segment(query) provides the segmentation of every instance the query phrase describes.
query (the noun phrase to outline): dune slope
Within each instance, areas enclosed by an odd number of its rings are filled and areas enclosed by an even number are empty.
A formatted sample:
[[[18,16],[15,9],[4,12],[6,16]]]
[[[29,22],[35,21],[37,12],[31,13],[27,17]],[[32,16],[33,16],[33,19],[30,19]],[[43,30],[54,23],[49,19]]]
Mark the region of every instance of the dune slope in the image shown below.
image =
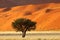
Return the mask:
[[[19,0],[21,1],[17,0],[5,0],[7,1],[1,0],[0,3],[0,31],[14,31],[14,29],[12,27],[11,23],[15,20],[19,18],[25,18],[29,19],[33,21],[36,21],[37,22],[36,27],[36,31],[47,31],[51,30],[49,31],[54,30],[60,30],[60,1],[58,0],[59,1],[54,0],[56,1],[49,0],[51,1],[43,0],[44,1],[40,0],[41,1],[37,0],[32,0],[34,1],[30,0],[31,1],[25,0]],[[26,13],[28,12],[28,13],[32,13],[28,15]]]

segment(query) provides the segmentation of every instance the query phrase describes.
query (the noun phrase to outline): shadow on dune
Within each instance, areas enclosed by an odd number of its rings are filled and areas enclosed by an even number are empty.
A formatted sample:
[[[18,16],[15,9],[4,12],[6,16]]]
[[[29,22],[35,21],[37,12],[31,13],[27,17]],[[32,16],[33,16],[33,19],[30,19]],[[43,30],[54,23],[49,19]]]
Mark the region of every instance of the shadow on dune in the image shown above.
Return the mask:
[[[0,8],[6,8],[6,9],[2,11],[9,11],[12,7],[19,6],[30,5],[30,4],[34,5],[38,4],[42,4],[55,3],[60,3],[60,0],[0,0]]]

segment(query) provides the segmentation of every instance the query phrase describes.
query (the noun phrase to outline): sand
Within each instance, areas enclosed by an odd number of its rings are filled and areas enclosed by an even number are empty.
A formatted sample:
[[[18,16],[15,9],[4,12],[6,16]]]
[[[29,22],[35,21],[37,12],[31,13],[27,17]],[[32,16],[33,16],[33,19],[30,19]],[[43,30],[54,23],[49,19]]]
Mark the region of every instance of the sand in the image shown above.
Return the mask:
[[[35,31],[53,31],[51,30],[55,31],[59,31],[60,29],[60,1],[58,0],[0,0],[0,31],[14,31],[14,30],[12,26],[12,22],[17,19],[20,18],[26,18],[31,20],[37,22]],[[26,13],[28,13],[26,12],[31,13],[27,15]]]

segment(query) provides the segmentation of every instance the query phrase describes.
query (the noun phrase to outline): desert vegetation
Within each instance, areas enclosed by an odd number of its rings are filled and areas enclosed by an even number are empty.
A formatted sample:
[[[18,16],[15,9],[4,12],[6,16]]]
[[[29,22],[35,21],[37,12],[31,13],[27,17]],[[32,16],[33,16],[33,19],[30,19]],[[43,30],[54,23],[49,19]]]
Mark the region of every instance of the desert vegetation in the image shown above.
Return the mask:
[[[36,22],[34,22],[28,19],[22,18],[18,19],[17,19],[13,22],[12,23],[13,28],[17,30],[15,31],[22,31],[22,37],[25,37],[26,31],[34,30],[36,27]]]
[[[26,12],[25,12],[24,16],[31,15],[32,15],[32,12],[28,11]]]
[[[46,12],[47,13],[53,10],[51,9],[47,9]]]
[[[22,39],[12,39],[8,38],[10,39],[6,38],[8,39],[0,39],[1,40],[60,40],[60,39],[53,39],[55,38],[51,39],[43,39],[39,38],[35,39],[27,39],[29,38],[25,39],[20,38]]]

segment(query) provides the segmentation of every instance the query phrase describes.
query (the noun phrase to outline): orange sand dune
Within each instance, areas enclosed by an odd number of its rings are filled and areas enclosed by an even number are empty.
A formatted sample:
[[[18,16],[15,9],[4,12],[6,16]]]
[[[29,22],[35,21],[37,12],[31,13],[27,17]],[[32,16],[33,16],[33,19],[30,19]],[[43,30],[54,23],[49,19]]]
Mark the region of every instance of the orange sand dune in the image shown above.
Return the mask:
[[[39,4],[31,4],[25,5],[21,5],[10,7],[6,6],[9,5],[2,0],[0,4],[8,7],[0,7],[0,31],[13,31],[15,29],[13,29],[11,24],[12,24],[13,21],[19,18],[25,18],[33,20],[31,21],[36,21],[37,22],[36,27],[36,31],[42,31],[47,30],[45,31],[51,30],[49,31],[54,30],[60,30],[60,3],[53,3]],[[26,12],[30,12],[31,14],[30,15],[26,15]],[[51,10],[47,12],[46,12],[48,8],[49,9]],[[7,3],[8,1],[13,2],[13,0],[8,0]],[[3,5],[2,3],[3,1]],[[11,3],[10,5],[12,5]],[[23,0],[21,0],[21,1],[22,1]],[[37,2],[38,2],[38,1],[37,0]],[[6,8],[7,8],[7,9],[6,10]],[[5,10],[7,11],[4,11]]]

